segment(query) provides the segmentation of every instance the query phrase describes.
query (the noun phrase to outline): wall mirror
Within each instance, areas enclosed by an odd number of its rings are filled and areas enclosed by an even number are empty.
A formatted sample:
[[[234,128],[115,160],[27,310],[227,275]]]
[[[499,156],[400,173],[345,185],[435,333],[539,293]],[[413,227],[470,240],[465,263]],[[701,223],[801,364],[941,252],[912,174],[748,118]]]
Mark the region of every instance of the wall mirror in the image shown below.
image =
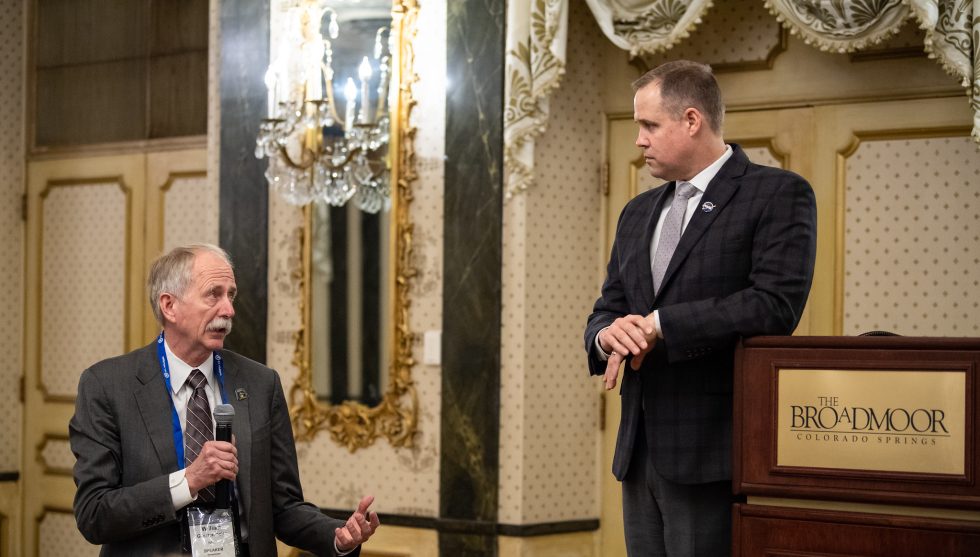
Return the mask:
[[[333,41],[333,69],[337,74],[356,73],[363,56],[369,52],[380,34],[391,33],[390,126],[387,156],[390,198],[377,213],[365,211],[352,202],[339,207],[317,202],[306,206],[302,242],[303,264],[302,329],[297,333],[294,361],[301,372],[290,392],[290,411],[297,440],[310,440],[322,431],[352,452],[385,438],[394,446],[412,446],[417,427],[418,401],[411,374],[414,363],[411,346],[414,336],[408,325],[408,289],[415,272],[411,263],[413,225],[410,218],[411,184],[415,180],[413,134],[409,120],[414,101],[412,94],[414,57],[412,47],[418,8],[416,0],[320,0],[338,14],[335,18],[324,18],[323,25],[339,25],[345,40]]]

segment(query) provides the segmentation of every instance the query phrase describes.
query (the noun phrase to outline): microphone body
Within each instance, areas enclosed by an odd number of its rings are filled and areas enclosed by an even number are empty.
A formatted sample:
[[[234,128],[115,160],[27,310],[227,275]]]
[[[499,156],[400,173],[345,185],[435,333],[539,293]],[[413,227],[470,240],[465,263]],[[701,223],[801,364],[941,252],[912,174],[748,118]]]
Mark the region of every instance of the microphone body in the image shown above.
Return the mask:
[[[213,414],[216,422],[215,433],[215,441],[231,442],[232,436],[232,424],[235,413],[234,408],[228,404],[222,404],[216,406]],[[215,508],[220,509],[228,509],[230,505],[230,496],[231,484],[230,480],[225,479],[218,482],[215,488]]]

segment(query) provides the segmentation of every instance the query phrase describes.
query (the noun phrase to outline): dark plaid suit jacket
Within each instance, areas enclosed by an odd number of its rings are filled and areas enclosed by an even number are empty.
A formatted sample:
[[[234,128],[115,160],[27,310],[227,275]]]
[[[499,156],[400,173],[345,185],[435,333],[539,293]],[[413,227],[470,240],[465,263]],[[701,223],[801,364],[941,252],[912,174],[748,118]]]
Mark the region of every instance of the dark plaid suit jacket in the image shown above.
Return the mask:
[[[732,377],[735,345],[741,337],[790,334],[798,323],[810,289],[816,246],[816,209],[813,191],[805,179],[788,171],[752,164],[739,146],[733,145],[734,153],[709,184],[674,253],[658,296],[654,296],[650,255],[652,235],[665,201],[672,197],[674,181],[640,195],[630,201],[621,213],[603,287],[586,327],[585,342],[591,375],[602,375],[606,364],[599,359],[595,345],[596,334],[617,318],[628,314],[646,315],[658,309],[663,335],[638,372],[627,368],[621,377],[622,414],[612,471],[620,481],[625,477],[633,454],[641,413],[650,455],[659,474],[678,483],[701,483],[731,479]],[[715,205],[711,211],[703,210],[707,202]]]

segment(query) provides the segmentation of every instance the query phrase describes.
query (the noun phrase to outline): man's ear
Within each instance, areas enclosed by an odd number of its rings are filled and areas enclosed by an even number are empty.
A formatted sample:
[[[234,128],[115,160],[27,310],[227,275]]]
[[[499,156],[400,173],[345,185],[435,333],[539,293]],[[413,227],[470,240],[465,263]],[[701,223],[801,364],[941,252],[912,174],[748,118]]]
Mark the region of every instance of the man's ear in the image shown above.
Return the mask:
[[[164,292],[159,295],[158,303],[161,315],[165,322],[176,322],[175,310],[175,306],[177,302],[177,298],[171,294],[166,292]]]
[[[689,135],[692,137],[698,133],[704,124],[704,119],[699,110],[693,107],[688,107],[683,114],[683,120],[688,127]]]

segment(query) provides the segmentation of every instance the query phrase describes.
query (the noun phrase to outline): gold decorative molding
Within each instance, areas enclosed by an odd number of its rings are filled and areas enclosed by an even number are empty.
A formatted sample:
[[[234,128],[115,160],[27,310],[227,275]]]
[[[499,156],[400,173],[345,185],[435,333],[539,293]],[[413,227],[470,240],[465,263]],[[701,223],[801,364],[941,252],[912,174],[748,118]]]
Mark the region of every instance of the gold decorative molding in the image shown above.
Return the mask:
[[[124,267],[125,271],[124,286],[125,292],[129,292],[131,287],[131,238],[133,215],[133,190],[126,183],[122,175],[96,177],[55,179],[48,179],[37,196],[42,206],[38,226],[37,260],[39,267],[39,279],[44,277],[43,258],[44,247],[43,226],[43,204],[55,187],[96,186],[117,185],[125,196],[124,251]],[[39,312],[36,322],[37,348],[35,356],[36,368],[35,385],[42,395],[42,400],[47,403],[75,403],[76,394],[52,394],[44,383],[43,368],[43,347],[40,341],[43,337],[43,322],[41,315],[43,304],[43,288],[39,286],[36,290],[36,302],[35,311]],[[123,322],[124,346],[125,338],[130,326],[130,308],[129,297],[126,296],[123,303]]]
[[[393,347],[388,383],[380,404],[372,407],[350,400],[334,406],[319,401],[313,385],[310,358],[310,292],[312,213],[307,206],[304,216],[305,222],[300,246],[303,264],[300,277],[302,326],[294,335],[295,349],[292,363],[299,369],[298,378],[290,390],[290,414],[296,439],[300,441],[311,441],[321,429],[328,431],[332,439],[352,452],[370,446],[382,435],[395,447],[411,447],[414,443],[418,425],[418,397],[411,375],[415,362],[411,349],[416,335],[409,326],[409,288],[417,272],[413,264],[413,225],[409,208],[413,198],[411,186],[417,178],[414,145],[415,130],[409,118],[416,103],[413,95],[414,85],[418,78],[414,70],[413,41],[415,37],[419,5],[417,0],[395,0],[392,13],[392,28],[398,31],[397,61],[393,64],[398,82],[397,108],[392,114],[393,132],[390,139],[392,198],[391,254],[393,280],[389,281],[389,292],[392,302]]]
[[[69,443],[69,437],[65,434],[51,434],[49,433],[44,435],[41,442],[36,445],[36,460],[42,467],[44,474],[58,475],[72,477],[73,472],[71,467],[65,468],[50,465],[44,457],[44,451],[50,442],[58,442]]]
[[[733,142],[738,143],[743,149],[756,148],[763,148],[767,149],[774,159],[780,163],[782,169],[790,169],[790,154],[778,148],[774,137],[766,138],[753,138],[741,140],[734,139]]]
[[[48,515],[56,515],[61,514],[70,516],[74,523],[74,517],[73,510],[69,508],[63,508],[49,505],[45,505],[40,513],[35,517],[34,536],[34,554],[36,557],[40,557],[40,540],[41,524]]]
[[[836,201],[834,255],[834,287],[833,334],[839,336],[843,334],[844,306],[845,252],[846,233],[845,228],[846,206],[846,175],[848,159],[855,154],[863,142],[879,140],[920,139],[948,137],[970,137],[971,128],[963,126],[948,126],[933,128],[915,128],[888,130],[853,131],[849,143],[837,152],[835,174],[835,197]]]

